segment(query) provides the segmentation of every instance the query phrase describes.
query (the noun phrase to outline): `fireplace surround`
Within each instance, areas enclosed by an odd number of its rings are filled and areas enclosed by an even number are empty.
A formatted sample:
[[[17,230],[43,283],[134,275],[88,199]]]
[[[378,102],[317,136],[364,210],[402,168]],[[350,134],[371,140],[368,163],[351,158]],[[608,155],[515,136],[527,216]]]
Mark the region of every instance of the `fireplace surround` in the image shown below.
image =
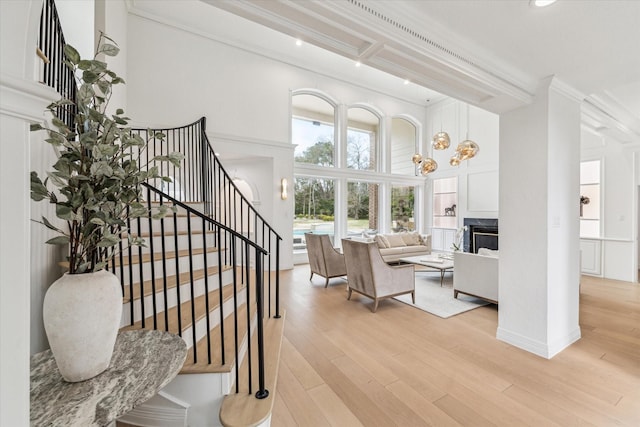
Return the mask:
[[[477,249],[484,247],[489,249],[498,250],[498,219],[492,218],[464,218],[463,223],[465,228],[463,240],[463,250],[466,252],[477,253]]]

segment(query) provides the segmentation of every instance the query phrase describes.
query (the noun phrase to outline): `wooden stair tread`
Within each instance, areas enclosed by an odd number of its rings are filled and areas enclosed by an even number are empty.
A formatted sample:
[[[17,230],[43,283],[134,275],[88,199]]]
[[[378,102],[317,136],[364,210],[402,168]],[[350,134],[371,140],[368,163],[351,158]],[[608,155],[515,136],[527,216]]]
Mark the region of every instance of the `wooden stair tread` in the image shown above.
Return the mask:
[[[222,364],[222,356],[221,347],[219,339],[211,339],[211,364],[208,363],[207,350],[207,341],[206,336],[199,340],[196,345],[198,355],[199,359],[197,363],[193,363],[193,347],[189,349],[182,369],[180,374],[213,373],[227,373],[231,372],[235,364],[235,357],[234,326],[233,311],[225,317],[224,326],[224,331],[225,365]],[[242,304],[237,310],[238,316],[238,345],[240,348],[247,334],[247,308],[246,304]],[[211,336],[217,338],[220,336],[220,325],[216,325],[211,331]],[[254,319],[256,310],[255,303],[251,307],[251,322]]]
[[[189,234],[187,230],[179,231],[177,233],[173,231],[169,231],[165,230],[163,234],[161,231],[153,232],[153,234],[147,232],[141,233],[133,233],[129,234],[134,238],[139,237],[144,238],[153,237],[172,236],[176,235],[180,236]],[[191,235],[199,235],[203,234],[203,230],[197,231],[192,231]],[[209,234],[214,234],[217,232],[214,230],[205,230],[204,233]],[[122,232],[121,236],[123,239],[128,237],[129,235],[127,232]]]
[[[167,289],[175,288],[178,284],[182,285],[190,283],[191,279],[190,271],[180,273],[179,278],[176,275],[166,276]],[[144,297],[151,295],[153,292],[153,288],[152,284],[153,280],[150,279],[143,282]],[[156,293],[164,288],[164,278],[160,273],[155,280],[155,285]],[[131,285],[124,285],[123,303],[129,302],[130,300]],[[140,283],[133,283],[133,299],[136,300],[140,299]],[[205,275],[205,269],[198,269],[193,272],[194,281],[203,279]],[[210,276],[215,275],[219,273],[219,267],[217,266],[207,267],[207,275]],[[226,265],[223,267],[223,271],[227,271],[233,268],[233,267]]]
[[[281,319],[267,318],[264,321],[265,369],[265,388],[269,391],[269,395],[263,399],[258,399],[254,396],[258,386],[257,373],[258,375],[257,356],[253,359],[252,374],[253,394],[248,394],[248,382],[247,357],[243,362],[240,373],[240,392],[227,395],[224,399],[220,411],[220,419],[223,426],[228,427],[248,427],[260,425],[269,417],[272,411],[275,397],[283,332],[286,313],[283,311]],[[255,342],[254,348],[257,348],[257,333],[253,333],[252,338]]]
[[[179,334],[178,315],[178,309],[176,305],[167,310],[169,323],[166,329],[164,311],[158,313],[157,318],[157,325],[155,329],[162,330],[167,330],[172,333]],[[186,330],[192,324],[191,307],[191,299],[181,302],[181,320],[182,332]],[[197,297],[193,301],[196,322],[207,315],[205,294]],[[145,327],[142,329],[142,321],[138,321],[133,324],[121,328],[121,331],[145,329],[150,330],[154,329],[153,316],[145,317]],[[209,292],[209,313],[219,306],[219,290],[216,289]],[[223,294],[223,302],[233,297],[233,285],[229,284],[224,286],[222,290]],[[239,286],[237,290],[244,289],[244,286]]]

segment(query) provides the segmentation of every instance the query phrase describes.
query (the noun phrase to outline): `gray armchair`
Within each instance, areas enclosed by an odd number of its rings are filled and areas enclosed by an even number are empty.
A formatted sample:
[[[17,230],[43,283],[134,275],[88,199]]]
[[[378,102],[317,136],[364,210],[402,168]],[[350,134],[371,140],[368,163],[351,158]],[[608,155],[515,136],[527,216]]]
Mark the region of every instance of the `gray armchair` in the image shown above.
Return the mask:
[[[319,235],[306,233],[305,238],[311,273],[309,281],[315,273],[326,278],[325,288],[329,285],[329,278],[345,276],[347,273],[344,255],[337,251],[332,245],[328,235]]]
[[[376,243],[367,243],[343,239],[342,243],[347,267],[348,291],[348,299],[350,299],[353,290],[374,300],[373,313],[377,311],[379,300],[411,292],[413,303],[415,303],[415,274],[413,265],[389,266],[382,257]]]

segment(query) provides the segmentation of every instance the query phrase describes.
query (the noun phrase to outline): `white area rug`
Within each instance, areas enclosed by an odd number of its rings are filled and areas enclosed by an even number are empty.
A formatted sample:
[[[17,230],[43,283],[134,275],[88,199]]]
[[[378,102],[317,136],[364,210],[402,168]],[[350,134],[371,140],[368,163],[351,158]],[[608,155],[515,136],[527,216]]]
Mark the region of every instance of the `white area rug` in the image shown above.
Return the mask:
[[[459,294],[457,299],[454,299],[453,293],[451,273],[446,273],[444,282],[442,287],[440,287],[440,272],[435,273],[417,272],[415,284],[416,296],[416,305],[412,304],[410,294],[401,295],[393,298],[397,300],[442,318],[446,318],[489,304],[484,300],[462,294]]]

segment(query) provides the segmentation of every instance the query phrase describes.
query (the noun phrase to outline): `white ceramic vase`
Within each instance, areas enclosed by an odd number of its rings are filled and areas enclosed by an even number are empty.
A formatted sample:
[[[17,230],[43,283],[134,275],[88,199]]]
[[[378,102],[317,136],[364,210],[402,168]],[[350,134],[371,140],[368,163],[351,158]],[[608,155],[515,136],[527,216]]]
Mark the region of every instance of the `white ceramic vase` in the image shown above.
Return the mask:
[[[109,366],[121,320],[122,306],[122,293],[119,279],[110,272],[103,270],[98,272],[79,274],[66,274],[52,284],[45,296],[43,308],[44,325],[52,352],[60,372],[67,382],[78,382],[92,378],[106,370]]]

